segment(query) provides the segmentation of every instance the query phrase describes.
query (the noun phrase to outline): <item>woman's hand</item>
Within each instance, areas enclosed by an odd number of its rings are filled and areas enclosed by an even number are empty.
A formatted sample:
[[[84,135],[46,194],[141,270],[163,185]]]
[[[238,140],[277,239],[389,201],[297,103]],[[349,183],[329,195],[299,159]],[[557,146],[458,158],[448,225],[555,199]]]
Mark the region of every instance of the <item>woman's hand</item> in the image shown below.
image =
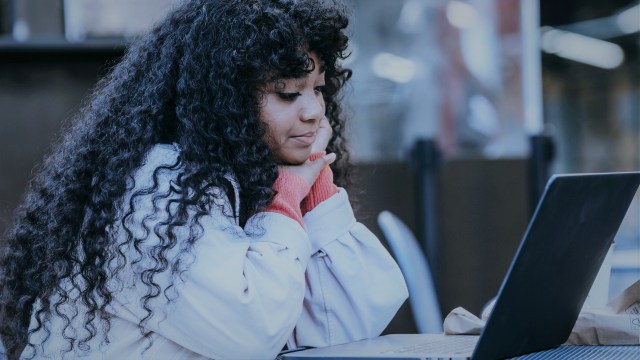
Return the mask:
[[[311,187],[315,182],[322,169],[335,161],[336,157],[337,156],[333,153],[327,154],[313,161],[309,159],[303,163],[299,165],[281,165],[279,170],[289,171],[287,172],[293,173],[301,177],[306,180]]]
[[[331,138],[333,132],[330,124],[327,118],[323,117],[320,122],[316,135],[316,141],[312,144],[311,153],[317,153],[315,152],[325,151],[328,144]]]
[[[328,154],[313,161],[309,159],[302,164],[294,166],[293,165],[281,166],[286,170],[297,174],[304,178],[310,185],[313,185],[319,174],[322,169],[335,161],[337,155],[333,154]],[[320,121],[318,127],[315,140],[311,147],[311,153],[324,152],[331,138],[333,132],[330,124],[327,118],[323,117]]]
[[[297,165],[280,165],[280,169],[299,175],[307,181],[310,186],[312,186],[316,180],[321,170],[335,161],[337,155],[333,154],[327,154],[313,161],[308,159],[304,163]],[[323,117],[320,121],[318,127],[315,140],[311,147],[311,153],[325,152],[333,132],[330,124],[327,118]]]

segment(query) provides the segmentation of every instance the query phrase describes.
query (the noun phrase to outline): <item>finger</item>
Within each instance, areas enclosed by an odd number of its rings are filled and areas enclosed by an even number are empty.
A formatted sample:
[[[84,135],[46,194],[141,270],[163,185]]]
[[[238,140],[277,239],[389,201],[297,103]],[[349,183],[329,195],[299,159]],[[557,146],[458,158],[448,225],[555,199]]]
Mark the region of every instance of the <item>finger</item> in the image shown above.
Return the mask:
[[[320,121],[318,130],[323,133],[328,134],[329,138],[333,132],[331,125],[326,117],[325,117]]]
[[[329,122],[327,117],[326,116],[322,118],[319,124],[320,129],[321,128],[324,128],[331,129],[331,126]]]
[[[318,170],[316,171],[321,171],[324,167],[329,165],[335,161],[336,159],[336,155],[335,153],[331,153],[323,156],[319,158],[313,162],[313,167]]]
[[[325,159],[326,165],[329,165],[333,163],[336,159],[336,155],[335,153],[331,153],[323,156],[324,161]]]
[[[326,148],[332,136],[333,131],[326,117],[321,120],[317,132],[317,136],[316,140],[312,146],[312,152],[324,151]]]

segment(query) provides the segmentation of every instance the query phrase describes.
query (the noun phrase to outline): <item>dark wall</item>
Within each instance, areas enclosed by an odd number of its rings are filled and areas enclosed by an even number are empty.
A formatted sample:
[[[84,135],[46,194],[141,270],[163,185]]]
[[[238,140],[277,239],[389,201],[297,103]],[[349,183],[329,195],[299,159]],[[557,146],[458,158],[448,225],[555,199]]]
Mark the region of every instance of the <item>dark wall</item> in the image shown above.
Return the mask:
[[[530,214],[529,197],[529,162],[525,159],[488,160],[484,159],[454,159],[442,163],[436,174],[438,243],[437,266],[433,270],[438,289],[438,295],[443,316],[459,305],[479,316],[482,307],[497,293],[526,228]],[[406,163],[381,163],[377,164],[359,164],[357,168],[359,187],[353,192],[357,199],[357,218],[366,225],[386,244],[385,240],[376,222],[376,215],[383,210],[393,211],[418,235],[418,222],[424,221],[417,216],[420,203],[416,194],[418,181],[414,170]],[[409,305],[405,304],[389,327],[388,332],[410,332],[415,331]]]
[[[0,234],[6,229],[13,210],[22,196],[25,187],[34,167],[39,163],[60,130],[62,125],[76,113],[82,100],[104,72],[107,62],[113,60],[117,53],[107,56],[82,56],[82,54],[67,54],[33,48],[15,53],[0,52]]]
[[[526,228],[530,212],[529,201],[528,160],[521,159],[482,160],[467,159],[449,162],[443,169],[440,176],[442,194],[439,206],[441,229],[440,279],[439,286],[440,298],[444,305],[443,309],[446,313],[459,305],[475,314],[479,314],[486,302],[496,295]]]

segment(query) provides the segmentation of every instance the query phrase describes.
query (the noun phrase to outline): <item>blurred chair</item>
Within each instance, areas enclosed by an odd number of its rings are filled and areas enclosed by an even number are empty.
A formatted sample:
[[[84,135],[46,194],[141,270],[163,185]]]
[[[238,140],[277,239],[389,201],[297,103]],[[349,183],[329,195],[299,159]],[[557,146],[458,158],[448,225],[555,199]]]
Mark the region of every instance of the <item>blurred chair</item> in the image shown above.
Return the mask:
[[[416,325],[419,333],[443,333],[443,322],[436,291],[430,268],[424,253],[413,233],[402,220],[389,211],[382,211],[377,218],[378,224],[387,240],[405,278],[409,292],[409,298]]]

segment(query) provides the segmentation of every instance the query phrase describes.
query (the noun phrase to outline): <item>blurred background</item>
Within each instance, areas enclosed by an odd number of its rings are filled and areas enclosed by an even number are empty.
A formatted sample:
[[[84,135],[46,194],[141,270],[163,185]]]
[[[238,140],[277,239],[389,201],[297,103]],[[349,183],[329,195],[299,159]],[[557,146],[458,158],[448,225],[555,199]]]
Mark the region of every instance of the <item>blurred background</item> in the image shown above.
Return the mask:
[[[384,241],[375,219],[381,210],[390,210],[406,222],[419,239],[430,261],[443,314],[460,305],[476,314],[498,290],[548,177],[552,174],[640,170],[640,8],[638,0],[344,0],[354,10],[350,27],[352,55],[344,65],[355,70],[345,98],[352,121],[349,126],[350,145],[357,168],[358,187],[350,192],[358,199],[357,216]],[[31,174],[64,124],[70,120],[96,83],[122,55],[125,48],[180,0],[0,0],[0,233],[6,230]],[[640,277],[640,195],[636,195],[615,240],[609,291],[612,297]],[[416,332],[410,308],[405,304],[389,327],[387,332]]]

